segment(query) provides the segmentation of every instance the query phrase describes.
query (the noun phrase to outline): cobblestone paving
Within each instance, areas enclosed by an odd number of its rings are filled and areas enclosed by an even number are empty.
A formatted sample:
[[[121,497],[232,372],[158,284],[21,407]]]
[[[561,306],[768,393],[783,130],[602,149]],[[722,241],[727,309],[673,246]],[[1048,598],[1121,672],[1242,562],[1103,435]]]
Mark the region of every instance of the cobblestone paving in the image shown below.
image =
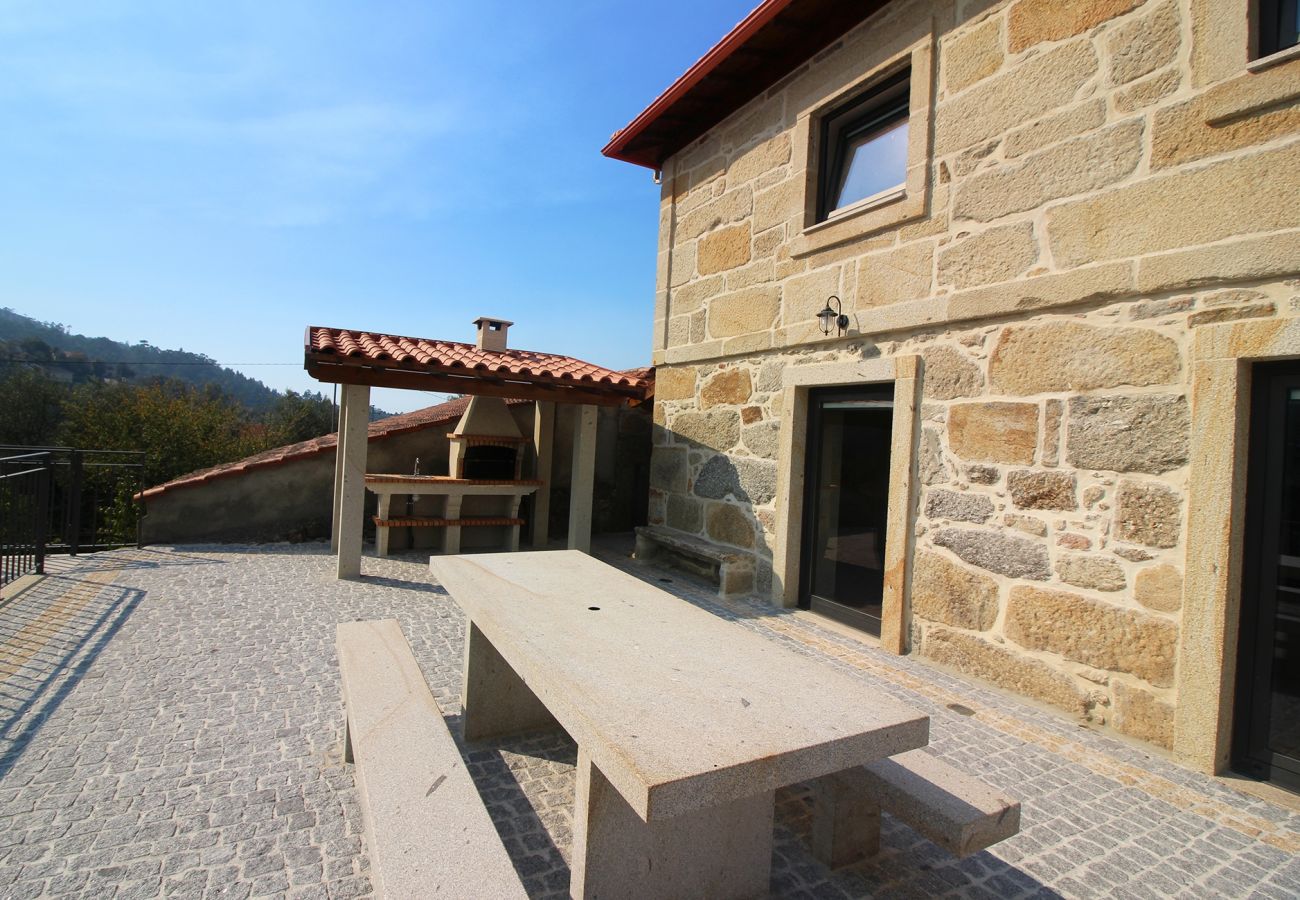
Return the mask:
[[[150,549],[52,561],[50,578],[0,606],[0,897],[365,897],[371,889],[352,772],[341,764],[342,719],[333,642],[336,621],[390,617],[399,619],[440,704],[456,726],[462,620],[450,598],[429,580],[423,560],[366,560],[363,582],[337,582],[325,547],[283,546]],[[807,854],[808,799],[799,786],[779,792],[771,893],[781,897],[1300,897],[1300,815],[1183,769],[1152,753],[913,660],[892,657],[808,619],[749,602],[722,605],[685,579],[609,557],[685,599],[861,679],[865,695],[881,690],[932,716],[932,749],[954,763],[1023,800],[1023,833],[985,853],[957,862],[901,824],[885,819],[882,854],[867,864],[832,874]],[[564,735],[533,735],[496,747],[462,747],[496,825],[532,897],[566,896],[576,749]]]

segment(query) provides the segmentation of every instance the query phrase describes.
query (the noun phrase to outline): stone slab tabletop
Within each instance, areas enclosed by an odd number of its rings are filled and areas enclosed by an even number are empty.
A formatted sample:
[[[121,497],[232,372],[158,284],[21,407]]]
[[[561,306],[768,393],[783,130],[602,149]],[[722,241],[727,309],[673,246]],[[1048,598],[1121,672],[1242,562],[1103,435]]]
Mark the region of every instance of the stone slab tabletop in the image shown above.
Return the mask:
[[[580,552],[565,550],[432,558],[431,572],[582,749],[643,819],[648,821],[710,807],[926,745],[930,719],[816,660],[804,657]]]

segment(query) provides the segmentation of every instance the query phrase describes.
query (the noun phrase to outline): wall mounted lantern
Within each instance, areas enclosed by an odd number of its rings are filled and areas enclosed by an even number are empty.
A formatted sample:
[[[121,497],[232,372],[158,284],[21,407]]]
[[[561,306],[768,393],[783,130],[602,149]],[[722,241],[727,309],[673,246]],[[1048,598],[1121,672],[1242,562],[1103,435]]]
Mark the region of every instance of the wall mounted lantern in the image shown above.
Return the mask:
[[[833,326],[841,335],[849,324],[848,316],[842,313],[841,301],[837,296],[833,295],[828,298],[826,307],[821,310],[817,315],[822,333],[830,336]],[[835,309],[831,308],[831,301],[835,302]]]

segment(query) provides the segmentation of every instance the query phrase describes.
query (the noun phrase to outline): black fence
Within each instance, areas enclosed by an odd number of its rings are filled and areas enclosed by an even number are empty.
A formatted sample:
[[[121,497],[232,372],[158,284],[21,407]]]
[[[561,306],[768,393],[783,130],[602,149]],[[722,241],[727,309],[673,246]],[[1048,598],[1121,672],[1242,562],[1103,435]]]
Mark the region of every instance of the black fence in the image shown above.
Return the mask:
[[[0,586],[28,573],[42,573],[44,557],[50,554],[73,554],[140,544],[140,529],[144,511],[141,500],[136,499],[144,488],[144,452],[0,446]]]
[[[0,458],[0,588],[22,576],[32,573],[43,574],[46,549],[46,525],[48,518],[50,475],[50,452],[36,452]]]

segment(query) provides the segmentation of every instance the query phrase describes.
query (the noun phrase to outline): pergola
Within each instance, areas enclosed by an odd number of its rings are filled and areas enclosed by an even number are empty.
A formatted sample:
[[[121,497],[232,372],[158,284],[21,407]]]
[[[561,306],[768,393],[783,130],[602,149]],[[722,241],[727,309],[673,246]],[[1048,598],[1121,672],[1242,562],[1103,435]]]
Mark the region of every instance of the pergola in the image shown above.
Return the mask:
[[[622,373],[562,355],[505,348],[505,339],[510,321],[482,318],[475,320],[479,338],[476,344],[398,336],[364,331],[311,326],[306,331],[303,362],[308,373],[318,381],[342,386],[333,503],[332,549],[337,555],[338,578],[359,578],[361,562],[370,388],[379,387],[532,400],[536,403],[532,444],[538,467],[534,476],[549,488],[556,403],[579,405],[574,427],[568,547],[589,552],[596,452],[598,406],[636,405],[652,394],[653,382],[635,374]],[[533,545],[545,547],[548,539],[549,491],[540,490],[534,508]]]

